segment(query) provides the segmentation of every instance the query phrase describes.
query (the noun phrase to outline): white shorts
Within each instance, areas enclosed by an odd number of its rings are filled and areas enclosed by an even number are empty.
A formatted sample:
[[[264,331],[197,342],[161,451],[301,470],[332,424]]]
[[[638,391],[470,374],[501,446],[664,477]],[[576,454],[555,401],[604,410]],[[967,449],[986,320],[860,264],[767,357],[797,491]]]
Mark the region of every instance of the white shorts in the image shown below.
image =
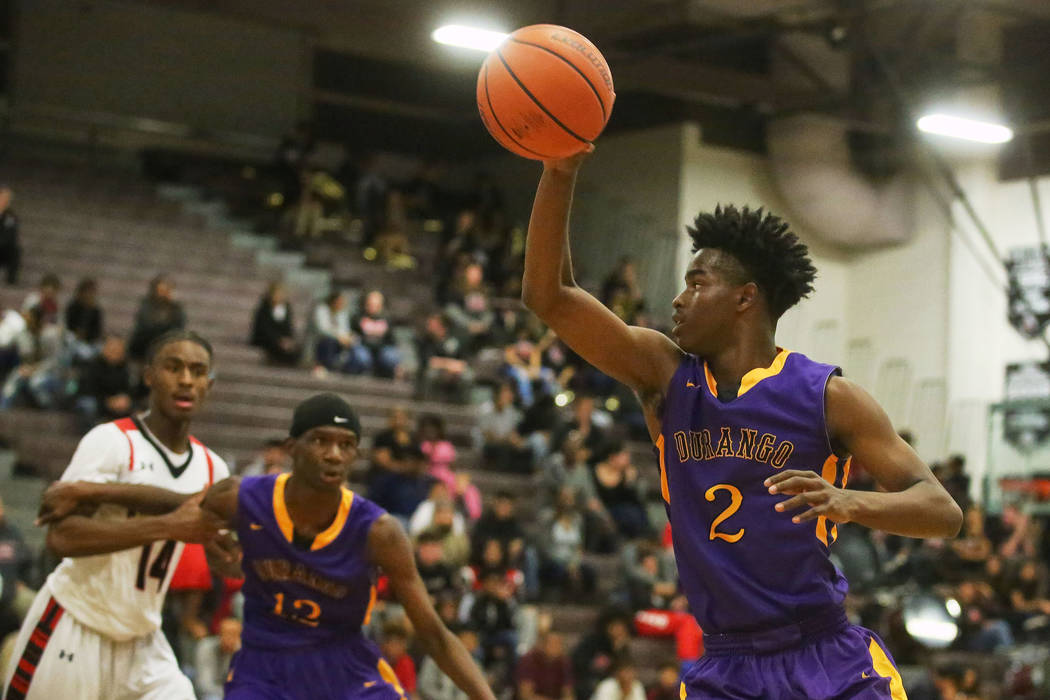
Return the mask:
[[[169,644],[161,631],[124,642],[116,642],[80,624],[52,598],[49,588],[45,585],[38,594],[23,623],[9,667],[6,671],[2,700],[193,700],[195,696],[189,679],[182,674]]]

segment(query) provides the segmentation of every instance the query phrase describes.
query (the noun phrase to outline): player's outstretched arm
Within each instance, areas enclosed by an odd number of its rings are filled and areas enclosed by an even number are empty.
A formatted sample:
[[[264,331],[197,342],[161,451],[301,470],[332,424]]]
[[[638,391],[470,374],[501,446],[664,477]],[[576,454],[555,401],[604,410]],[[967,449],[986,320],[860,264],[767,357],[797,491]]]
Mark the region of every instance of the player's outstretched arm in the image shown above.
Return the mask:
[[[473,700],[495,700],[494,695],[473,659],[456,636],[447,629],[437,614],[416,568],[411,545],[400,524],[392,516],[384,515],[373,524],[369,532],[368,547],[370,560],[387,574],[392,591],[403,606],[418,636],[424,650],[453,681],[464,692]]]
[[[793,496],[776,506],[776,510],[788,513],[801,509],[805,511],[792,517],[797,523],[824,516],[835,522],[856,522],[867,527],[905,536],[918,537],[955,537],[962,525],[962,511],[916,453],[894,430],[890,419],[874,399],[858,385],[840,377],[832,377],[826,389],[826,421],[831,440],[859,460],[886,492],[868,492],[836,488],[812,471],[786,470],[765,481],[771,493],[781,493]]]
[[[587,153],[562,160],[547,162],[538,186],[529,225],[522,290],[522,302],[579,355],[600,370],[631,387],[643,397],[653,392],[663,393],[682,357],[682,351],[668,338],[655,330],[629,326],[591,295],[576,285],[572,273],[568,239],[568,225],[577,170]]]
[[[125,507],[137,513],[154,515],[172,512],[194,495],[175,492],[157,487],[137,484],[103,483],[87,481],[57,481],[49,485],[42,496],[36,522],[37,526],[50,524],[76,512],[84,510],[91,511],[101,504],[113,504]]]
[[[140,546],[156,541],[170,539],[202,544],[214,539],[224,524],[217,515],[200,507],[205,492],[200,492],[187,499],[175,510],[167,514],[114,520],[105,520],[73,514],[52,524],[49,528],[46,540],[47,546],[57,555],[63,557],[76,557],[106,554]]]

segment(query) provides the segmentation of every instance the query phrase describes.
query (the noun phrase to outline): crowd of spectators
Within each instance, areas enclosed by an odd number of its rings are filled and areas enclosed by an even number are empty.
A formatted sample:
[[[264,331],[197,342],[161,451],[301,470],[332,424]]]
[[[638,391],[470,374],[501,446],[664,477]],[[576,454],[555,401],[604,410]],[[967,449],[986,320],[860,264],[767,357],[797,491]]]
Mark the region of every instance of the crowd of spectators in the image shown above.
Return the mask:
[[[397,288],[399,271],[424,266],[433,285],[433,302],[415,318],[394,318],[381,289],[338,289],[297,314],[285,285],[272,283],[260,297],[246,342],[261,349],[271,364],[298,367],[322,377],[330,373],[367,374],[396,381],[413,381],[418,398],[480,403],[470,431],[449,427],[455,416],[393,408],[385,428],[375,434],[354,479],[367,496],[400,520],[413,539],[419,571],[439,613],[481,665],[501,697],[525,700],[669,700],[677,697],[680,672],[703,653],[702,635],[681,592],[655,474],[628,445],[647,436],[634,397],[583,361],[517,304],[525,233],[507,223],[500,192],[489,177],[480,174],[466,194],[445,191],[439,164],[427,163],[407,182],[394,183],[369,156],[329,173],[309,163],[313,140],[304,125],[286,138],[276,159],[282,213],[271,222],[297,246],[335,236],[368,263],[391,268],[389,291]],[[861,532],[874,574],[869,585],[855,585],[847,606],[855,619],[881,631],[902,664],[925,664],[933,657],[907,630],[900,603],[918,591],[959,605],[953,650],[991,655],[1050,640],[1050,537],[1020,501],[991,516],[973,502],[962,456],[934,466],[936,475],[966,510],[966,529],[956,540],[914,540]],[[170,277],[152,279],[127,338],[107,332],[96,280],[82,279],[63,309],[60,279],[48,274],[20,307],[0,315],[0,409],[18,405],[75,410],[88,425],[129,413],[142,393],[136,367],[153,337],[187,322]],[[240,643],[235,581],[212,581],[200,559],[187,555],[168,607],[166,624],[181,662],[192,674],[202,697],[220,697],[224,667]],[[410,627],[382,583],[370,630],[408,695],[425,700],[463,700],[460,691],[417,647]],[[933,663],[929,698],[997,697],[1004,679],[967,656],[960,661]],[[635,262],[625,257],[595,290],[605,304],[627,322],[648,325]],[[640,636],[674,638],[675,655],[642,685],[630,638]],[[550,605],[590,605],[607,602],[589,633],[555,624]],[[7,231],[18,231],[7,190],[0,188],[0,262],[13,280],[19,265]],[[290,460],[276,438],[239,470],[245,475],[286,471]],[[502,489],[482,493],[476,482],[486,471],[529,476],[529,493]],[[2,544],[12,536],[0,512],[0,574],[33,586],[20,550],[7,562]],[[414,231],[433,230],[440,241],[432,261],[418,254]],[[853,466],[850,488],[875,488],[861,465]],[[0,611],[17,620],[17,606],[5,585]],[[1025,697],[1022,677],[1011,697]]]

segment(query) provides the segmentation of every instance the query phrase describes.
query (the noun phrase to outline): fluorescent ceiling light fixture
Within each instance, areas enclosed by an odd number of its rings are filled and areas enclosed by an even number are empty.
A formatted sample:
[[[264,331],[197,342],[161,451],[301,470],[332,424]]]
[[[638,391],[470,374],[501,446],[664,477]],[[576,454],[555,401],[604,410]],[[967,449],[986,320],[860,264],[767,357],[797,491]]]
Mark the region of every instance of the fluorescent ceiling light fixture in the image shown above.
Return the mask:
[[[439,43],[488,52],[496,48],[508,35],[506,33],[454,24],[440,27],[432,33],[433,40]]]
[[[928,114],[918,119],[917,126],[920,131],[966,140],[984,143],[995,144],[1009,142],[1013,137],[1013,131],[1006,126],[989,122],[985,122],[944,114]]]

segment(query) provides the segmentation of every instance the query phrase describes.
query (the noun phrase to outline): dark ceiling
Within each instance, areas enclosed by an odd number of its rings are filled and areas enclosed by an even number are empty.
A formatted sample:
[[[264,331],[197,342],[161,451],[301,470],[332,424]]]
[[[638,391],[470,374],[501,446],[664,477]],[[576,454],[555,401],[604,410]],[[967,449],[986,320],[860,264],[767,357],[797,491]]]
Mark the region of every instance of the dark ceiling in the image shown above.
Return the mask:
[[[592,38],[608,59],[618,89],[616,106],[608,128],[613,131],[688,119],[701,123],[705,142],[762,151],[766,121],[779,115],[815,110],[836,115],[854,125],[856,154],[873,170],[890,167],[911,130],[907,109],[917,109],[934,97],[981,86],[998,87],[1006,116],[1020,136],[1004,154],[1003,174],[1015,178],[1033,169],[1050,173],[1050,94],[1044,79],[1050,71],[1050,0],[519,0],[513,3],[415,0],[153,0],[161,4],[242,17],[302,30],[313,53],[313,117],[321,135],[348,141],[351,146],[410,149],[442,156],[475,154],[495,147],[481,130],[474,106],[474,82],[481,56],[433,44],[428,34],[442,22],[471,19],[508,29],[540,22],[564,23]],[[825,65],[793,50],[785,37],[816,37],[847,67],[843,80],[828,80]],[[781,80],[773,66],[785,66],[795,79]]]

